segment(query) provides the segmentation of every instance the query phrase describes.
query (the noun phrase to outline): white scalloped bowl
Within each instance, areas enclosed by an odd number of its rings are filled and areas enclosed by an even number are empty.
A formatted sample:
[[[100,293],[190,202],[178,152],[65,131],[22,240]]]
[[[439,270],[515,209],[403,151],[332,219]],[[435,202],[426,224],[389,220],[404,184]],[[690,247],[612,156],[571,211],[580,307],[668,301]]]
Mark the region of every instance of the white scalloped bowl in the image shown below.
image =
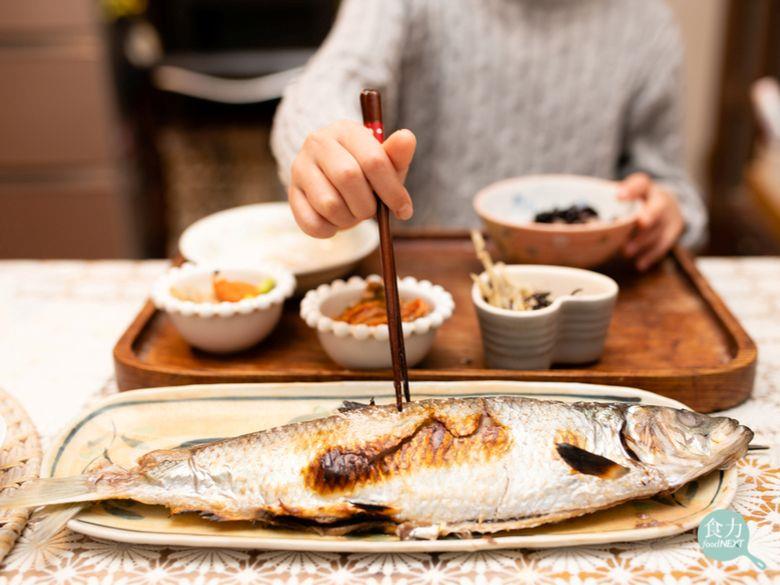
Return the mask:
[[[369,281],[382,281],[378,275],[372,275],[366,278],[352,277],[348,281],[336,280],[329,285],[322,285],[308,292],[301,303],[300,313],[305,322],[317,331],[321,345],[330,358],[341,366],[351,369],[384,369],[392,366],[388,329],[386,325],[373,326],[354,325],[334,320],[342,311],[359,300]],[[431,348],[438,328],[452,315],[454,304],[452,296],[443,288],[428,281],[419,281],[411,277],[399,279],[398,287],[400,299],[422,298],[432,308],[430,313],[411,322],[404,322],[402,326],[408,367],[413,367],[425,358]]]
[[[257,344],[269,335],[280,319],[284,301],[292,295],[296,285],[295,277],[288,271],[274,266],[260,269],[232,268],[220,269],[220,274],[228,279],[249,282],[261,282],[268,277],[273,278],[276,284],[272,290],[256,297],[235,302],[203,302],[183,301],[172,296],[171,287],[205,293],[211,283],[214,268],[200,265],[185,264],[171,269],[153,286],[152,299],[158,309],[165,312],[184,339],[194,347],[211,353],[229,353],[241,351]]]

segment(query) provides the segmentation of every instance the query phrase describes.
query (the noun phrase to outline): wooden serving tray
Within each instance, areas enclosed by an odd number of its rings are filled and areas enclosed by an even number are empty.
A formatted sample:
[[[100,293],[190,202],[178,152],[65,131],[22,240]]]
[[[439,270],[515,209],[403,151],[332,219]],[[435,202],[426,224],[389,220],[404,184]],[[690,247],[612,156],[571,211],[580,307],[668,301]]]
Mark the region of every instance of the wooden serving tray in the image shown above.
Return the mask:
[[[440,328],[432,351],[418,367],[409,370],[411,380],[520,380],[586,382],[638,387],[674,398],[703,413],[738,405],[750,395],[754,378],[757,353],[754,343],[697,269],[688,254],[679,248],[651,272],[641,275],[626,269],[607,270],[620,284],[620,293],[601,362],[587,366],[559,367],[544,371],[520,371],[485,369],[479,328],[470,297],[471,282],[468,273],[482,271],[467,237],[431,236],[395,239],[399,276],[410,275],[440,284],[454,295],[456,307],[453,317]],[[119,390],[189,384],[227,382],[271,382],[390,379],[389,370],[345,370],[330,360],[320,346],[315,332],[298,316],[298,300],[288,301],[277,329],[255,348],[229,356],[215,356],[189,348],[167,319],[148,302],[118,342],[113,353]],[[377,253],[363,261],[357,271],[362,274],[380,273]]]

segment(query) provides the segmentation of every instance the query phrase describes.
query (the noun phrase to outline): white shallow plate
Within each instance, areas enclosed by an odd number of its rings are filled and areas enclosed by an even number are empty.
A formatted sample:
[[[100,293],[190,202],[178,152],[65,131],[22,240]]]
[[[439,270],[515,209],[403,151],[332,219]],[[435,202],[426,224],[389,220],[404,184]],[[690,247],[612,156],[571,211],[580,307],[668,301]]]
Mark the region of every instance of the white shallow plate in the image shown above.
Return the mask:
[[[288,204],[283,202],[248,205],[225,210],[198,220],[185,230],[179,240],[179,249],[184,258],[195,263],[216,267],[262,267],[270,263],[281,265],[295,274],[298,284],[298,291],[302,292],[342,276],[352,270],[357,263],[375,250],[380,242],[376,222],[366,221],[327,240],[308,237],[302,232],[295,222]]]
[[[637,501],[565,522],[524,530],[468,539],[453,538],[434,541],[402,541],[391,535],[322,536],[288,530],[260,528],[244,522],[213,523],[193,514],[170,516],[164,508],[122,501],[99,503],[70,520],[68,528],[93,537],[142,544],[344,552],[420,552],[485,550],[507,548],[539,548],[632,541],[669,536],[694,528],[709,511],[727,507],[735,495],[737,481],[736,468],[715,472],[682,488],[674,496]],[[66,476],[78,474],[105,452],[119,465],[132,465],[136,458],[147,451],[244,433],[330,413],[346,399],[365,401],[375,396],[380,404],[394,400],[391,382],[334,382],[324,383],[207,385],[163,388],[126,392],[111,397],[77,419],[55,440],[42,465],[43,476]],[[470,381],[466,382],[415,382],[415,399],[459,395],[488,395],[509,394],[568,401],[618,401],[682,407],[680,403],[654,394],[631,388],[582,384],[558,383]]]

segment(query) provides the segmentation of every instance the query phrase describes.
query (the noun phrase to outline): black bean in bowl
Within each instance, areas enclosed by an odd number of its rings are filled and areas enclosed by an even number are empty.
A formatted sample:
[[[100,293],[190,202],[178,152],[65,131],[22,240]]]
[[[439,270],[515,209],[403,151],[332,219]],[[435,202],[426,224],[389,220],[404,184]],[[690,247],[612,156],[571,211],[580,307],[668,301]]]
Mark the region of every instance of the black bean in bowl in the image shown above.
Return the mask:
[[[597,211],[588,205],[575,205],[565,208],[560,208],[556,207],[550,210],[538,212],[535,216],[534,221],[538,223],[547,223],[582,224],[600,219]]]

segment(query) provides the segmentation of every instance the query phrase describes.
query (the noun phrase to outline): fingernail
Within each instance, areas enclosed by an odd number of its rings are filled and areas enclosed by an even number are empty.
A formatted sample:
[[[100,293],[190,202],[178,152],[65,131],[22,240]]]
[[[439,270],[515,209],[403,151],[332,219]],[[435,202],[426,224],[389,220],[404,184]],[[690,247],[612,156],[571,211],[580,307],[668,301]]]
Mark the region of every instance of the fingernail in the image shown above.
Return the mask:
[[[396,217],[401,220],[407,220],[411,218],[413,214],[413,208],[410,204],[405,204],[396,212]]]

